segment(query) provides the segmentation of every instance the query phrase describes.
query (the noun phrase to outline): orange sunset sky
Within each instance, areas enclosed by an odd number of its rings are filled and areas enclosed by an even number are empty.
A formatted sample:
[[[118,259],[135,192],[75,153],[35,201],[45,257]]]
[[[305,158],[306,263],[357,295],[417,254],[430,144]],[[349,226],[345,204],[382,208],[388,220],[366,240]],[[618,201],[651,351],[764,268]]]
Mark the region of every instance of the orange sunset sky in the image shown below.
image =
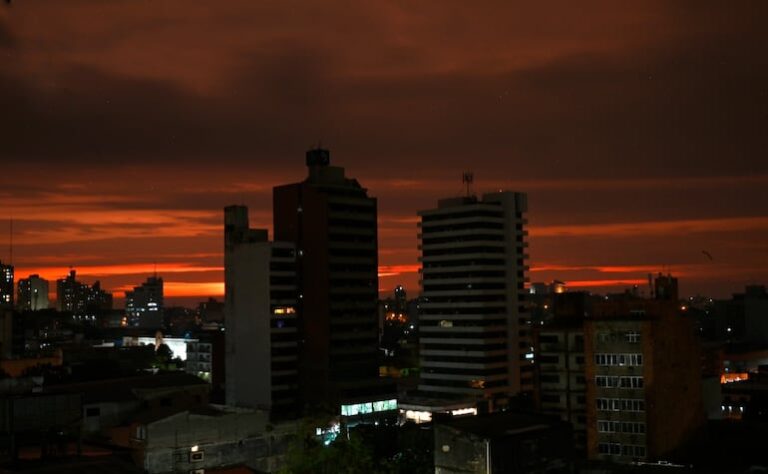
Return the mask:
[[[248,204],[253,226],[271,228],[271,187],[305,178],[304,151],[320,142],[331,150],[331,159],[379,199],[380,290],[389,293],[399,283],[418,293],[416,212],[462,192],[461,172],[474,170],[476,191],[516,190],[529,193],[531,281],[565,280],[571,288],[610,292],[646,282],[648,273],[671,272],[679,277],[682,293],[725,297],[751,283],[768,283],[768,54],[766,2],[586,2],[441,1],[391,2],[116,0],[17,0],[0,8],[0,260],[8,261],[9,219],[15,220],[13,260],[20,278],[36,272],[51,280],[64,276],[72,265],[85,282],[99,281],[117,297],[158,269],[172,303],[188,304],[223,293],[223,206]]]

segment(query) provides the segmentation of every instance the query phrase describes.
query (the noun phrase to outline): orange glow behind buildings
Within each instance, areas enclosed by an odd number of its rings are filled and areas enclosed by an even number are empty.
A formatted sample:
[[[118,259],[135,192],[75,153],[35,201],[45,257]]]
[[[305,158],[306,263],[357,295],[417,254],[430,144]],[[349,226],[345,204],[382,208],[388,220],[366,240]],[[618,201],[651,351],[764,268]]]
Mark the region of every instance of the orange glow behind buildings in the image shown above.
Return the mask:
[[[721,384],[725,384],[730,383],[744,381],[749,379],[749,373],[722,373],[721,376]]]
[[[510,190],[528,193],[530,282],[565,281],[567,288],[604,292],[647,283],[647,274],[670,273],[680,278],[680,294],[728,297],[748,283],[768,283],[768,160],[764,160],[767,62],[749,48],[765,44],[767,32],[751,6],[709,1],[690,9],[663,2],[609,2],[593,12],[577,2],[497,2],[489,9],[468,2],[430,2],[408,7],[390,2],[257,2],[245,0],[209,3],[174,0],[159,2],[30,1],[0,2],[0,158],[0,258],[6,264],[7,221],[14,219],[13,258],[17,280],[35,272],[53,283],[74,267],[81,282],[98,281],[117,298],[155,272],[164,279],[166,297],[189,302],[223,294],[223,207],[236,203],[249,206],[251,227],[272,229],[272,187],[306,178],[304,152],[320,137],[331,152],[331,164],[341,166],[378,200],[379,289],[386,294],[402,284],[413,298],[419,293],[418,210],[433,208],[439,199],[463,196],[462,172],[473,171],[475,194]]]

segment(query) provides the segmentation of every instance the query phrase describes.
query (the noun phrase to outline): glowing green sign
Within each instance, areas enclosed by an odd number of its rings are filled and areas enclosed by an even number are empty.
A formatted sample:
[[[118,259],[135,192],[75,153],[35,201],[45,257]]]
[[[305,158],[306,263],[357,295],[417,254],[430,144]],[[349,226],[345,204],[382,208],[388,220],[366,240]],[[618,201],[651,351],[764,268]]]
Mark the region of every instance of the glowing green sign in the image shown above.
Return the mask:
[[[394,399],[380,401],[363,403],[348,405],[341,405],[341,412],[342,416],[354,416],[359,414],[363,414],[377,412],[388,411],[397,409],[397,400]]]

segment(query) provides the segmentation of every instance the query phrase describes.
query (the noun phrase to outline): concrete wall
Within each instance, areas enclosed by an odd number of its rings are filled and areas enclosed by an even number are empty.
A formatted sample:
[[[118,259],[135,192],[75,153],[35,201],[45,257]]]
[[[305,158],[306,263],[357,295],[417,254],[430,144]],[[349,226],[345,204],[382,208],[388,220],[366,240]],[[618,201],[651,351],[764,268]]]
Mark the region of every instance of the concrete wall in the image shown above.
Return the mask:
[[[139,464],[150,473],[185,472],[194,469],[207,469],[244,464],[259,470],[269,472],[275,470],[277,464],[288,445],[288,437],[294,432],[287,426],[267,428],[267,413],[244,410],[237,410],[218,416],[208,416],[191,414],[185,412],[146,425],[146,438],[142,441],[136,441]],[[194,461],[190,456],[194,453],[202,454],[202,460]]]
[[[252,408],[262,407],[268,409],[271,405],[271,354],[270,331],[270,270],[271,247],[268,241],[236,244],[225,252],[226,329],[226,396],[228,405]]]
[[[96,433],[101,432],[109,428],[117,426],[126,422],[131,414],[140,408],[141,403],[137,401],[130,401],[126,402],[111,402],[83,404],[83,431],[86,433]],[[98,410],[98,414],[94,414],[94,410]]]

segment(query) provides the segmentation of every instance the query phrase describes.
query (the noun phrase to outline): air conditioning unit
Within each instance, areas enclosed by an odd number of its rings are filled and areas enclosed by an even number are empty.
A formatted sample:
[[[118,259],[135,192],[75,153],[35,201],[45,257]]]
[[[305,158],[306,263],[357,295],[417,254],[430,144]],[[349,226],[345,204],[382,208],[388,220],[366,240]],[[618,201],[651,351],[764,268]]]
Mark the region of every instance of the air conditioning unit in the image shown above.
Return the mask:
[[[189,471],[189,474],[205,474],[205,469],[195,469]]]
[[[197,451],[195,452],[191,452],[190,454],[189,461],[192,462],[200,462],[204,460],[204,452],[202,451]]]

